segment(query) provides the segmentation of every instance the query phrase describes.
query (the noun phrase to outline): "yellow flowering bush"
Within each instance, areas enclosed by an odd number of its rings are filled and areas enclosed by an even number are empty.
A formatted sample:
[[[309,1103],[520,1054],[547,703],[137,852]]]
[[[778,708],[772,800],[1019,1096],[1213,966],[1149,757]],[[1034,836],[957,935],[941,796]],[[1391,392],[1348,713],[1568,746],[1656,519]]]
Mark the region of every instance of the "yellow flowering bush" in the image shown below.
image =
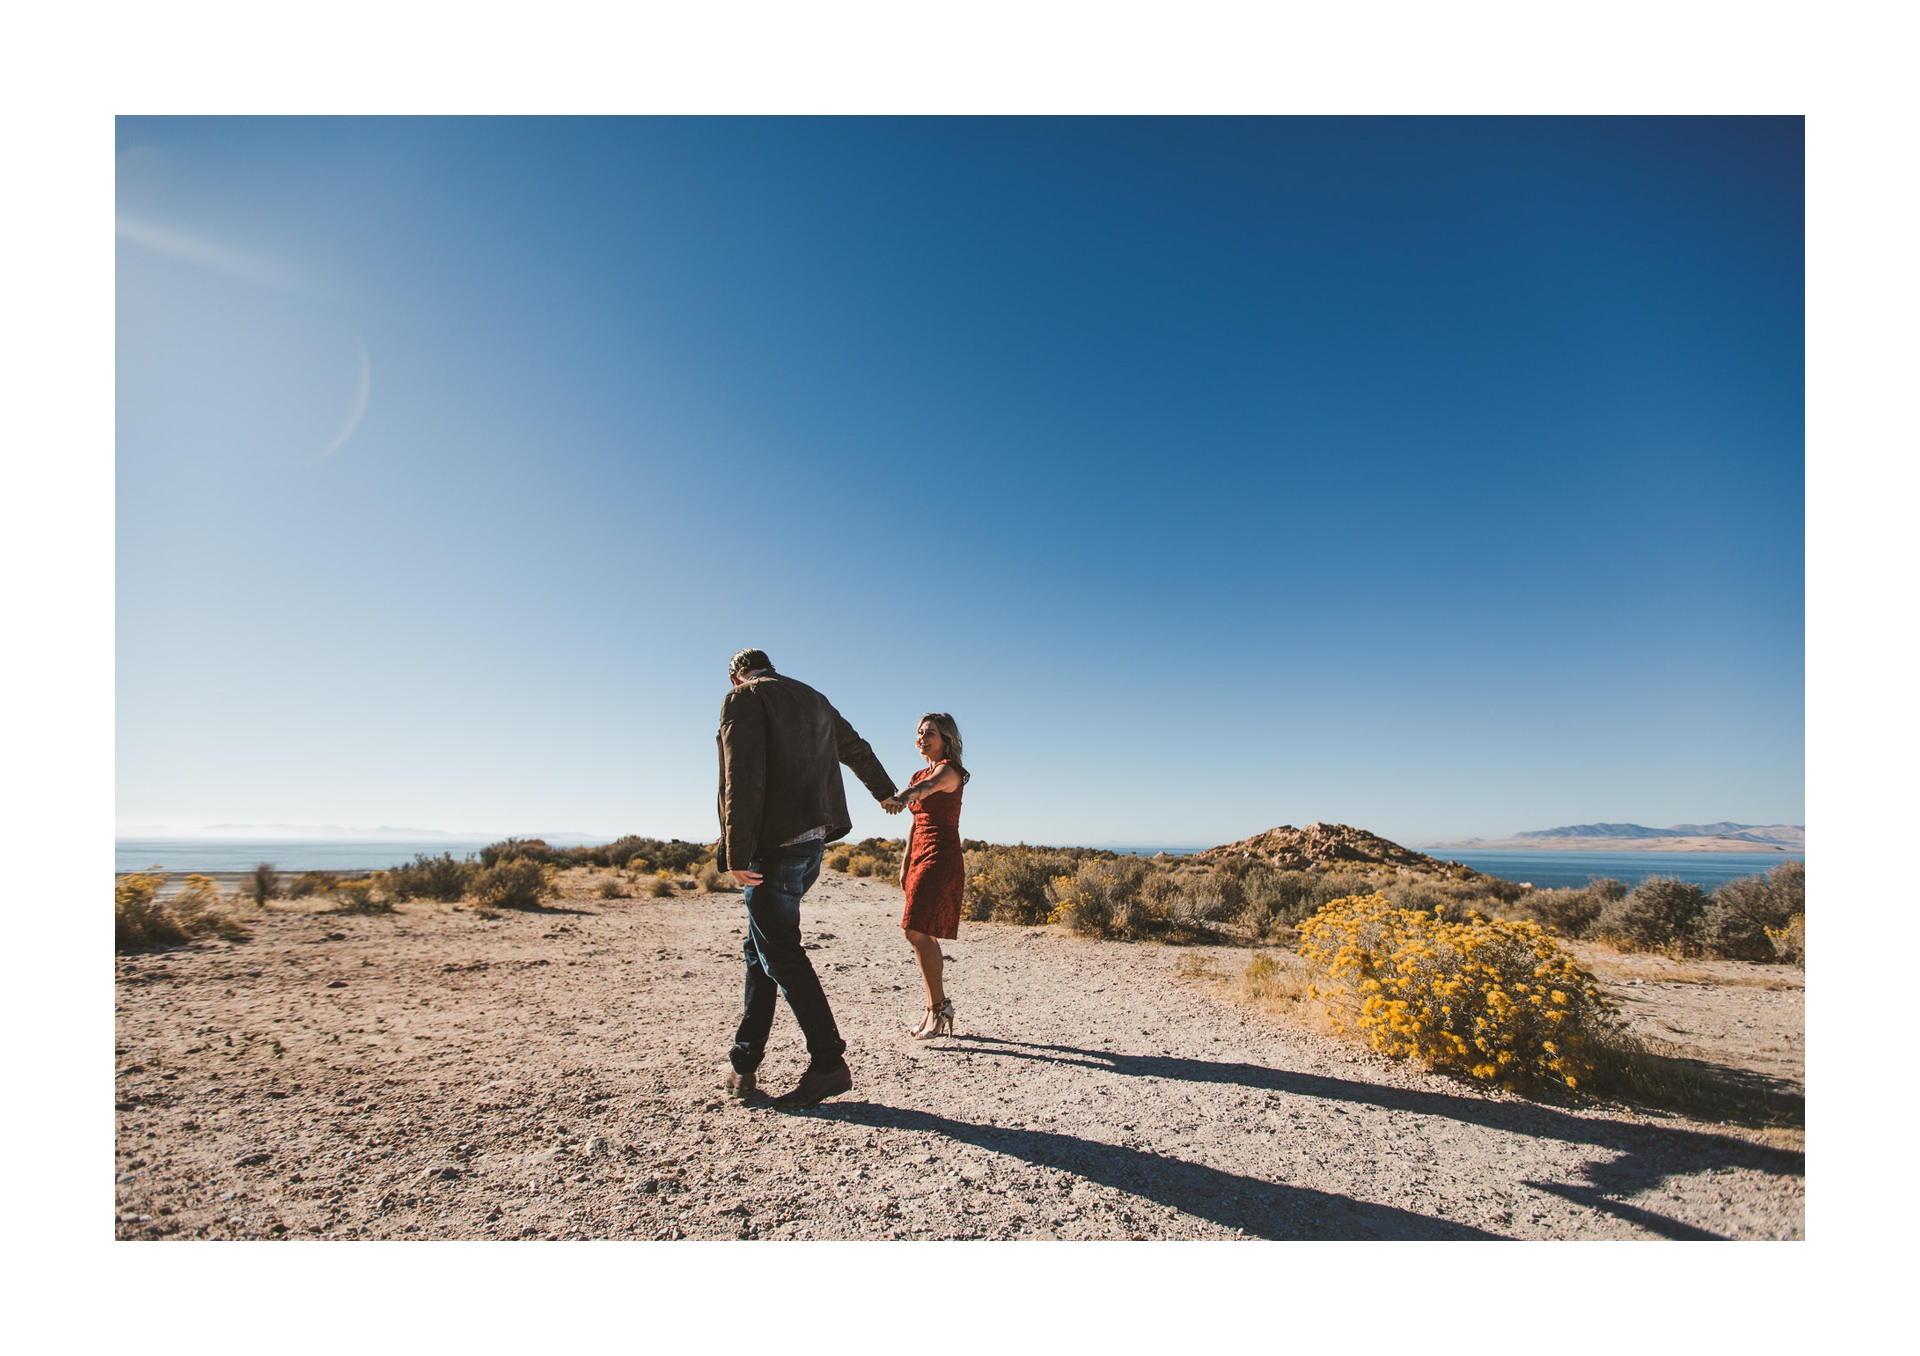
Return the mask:
[[[1300,925],[1300,953],[1318,973],[1308,993],[1324,1001],[1336,1025],[1356,1027],[1380,1051],[1518,1091],[1544,1081],[1576,1088],[1593,1075],[1593,1043],[1606,1027],[1610,1006],[1596,979],[1558,946],[1552,934],[1535,922],[1492,920],[1466,909],[1455,922],[1435,911],[1402,909],[1378,893],[1333,900]]]
[[[135,951],[175,945],[208,934],[239,941],[249,937],[248,930],[225,909],[218,886],[208,875],[191,874],[171,899],[160,899],[160,893],[170,874],[157,869],[115,877],[115,934],[117,951]]]
[[[1790,963],[1805,964],[1806,951],[1804,913],[1794,913],[1784,926],[1779,928],[1765,927],[1765,933],[1779,960]]]

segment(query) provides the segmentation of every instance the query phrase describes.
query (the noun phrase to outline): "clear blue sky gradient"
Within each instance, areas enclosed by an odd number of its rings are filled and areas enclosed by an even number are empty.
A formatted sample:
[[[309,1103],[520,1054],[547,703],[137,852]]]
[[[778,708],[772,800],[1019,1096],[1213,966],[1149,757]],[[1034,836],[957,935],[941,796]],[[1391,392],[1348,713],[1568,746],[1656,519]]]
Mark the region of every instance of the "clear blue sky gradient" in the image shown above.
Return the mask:
[[[729,653],[750,643],[828,694],[904,781],[921,712],[955,713],[975,772],[963,829],[995,841],[1215,843],[1285,822],[1344,821],[1411,843],[1596,820],[1804,822],[1804,130],[1799,118],[756,119],[120,119],[117,124],[117,807],[122,826],[243,822],[713,837],[714,728]],[[850,778],[857,835],[898,831]]]

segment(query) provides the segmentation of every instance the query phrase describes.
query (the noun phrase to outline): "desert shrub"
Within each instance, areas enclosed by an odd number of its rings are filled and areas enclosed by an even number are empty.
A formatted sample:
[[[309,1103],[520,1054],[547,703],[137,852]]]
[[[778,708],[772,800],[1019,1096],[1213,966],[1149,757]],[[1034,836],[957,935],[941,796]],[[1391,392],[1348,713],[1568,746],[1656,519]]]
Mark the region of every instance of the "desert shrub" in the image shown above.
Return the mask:
[[[1239,921],[1264,935],[1279,927],[1293,925],[1310,915],[1321,901],[1315,899],[1314,881],[1306,872],[1277,870],[1265,864],[1238,860],[1223,864],[1210,873],[1217,891]]]
[[[648,879],[644,887],[646,895],[653,898],[669,898],[675,896],[676,891],[671,879],[664,873],[659,873]]]
[[[229,913],[217,884],[207,875],[189,873],[181,890],[165,903],[188,936],[213,935],[241,941],[250,935],[247,929]]]
[[[1276,869],[1266,863],[1242,860],[1222,862],[1212,868],[1212,877],[1229,910],[1229,916],[1262,935],[1296,925],[1332,900],[1375,890],[1379,877],[1363,870],[1305,871]],[[1383,887],[1397,894],[1395,902],[1423,902],[1429,907],[1445,907],[1454,897],[1443,882],[1403,882]]]
[[[120,951],[140,950],[175,944],[186,940],[186,935],[172,915],[158,900],[158,892],[168,878],[167,873],[153,872],[124,875],[115,881],[115,948]]]
[[[966,853],[965,916],[972,920],[1033,924],[1047,921],[1056,904],[1047,891],[1057,876],[1074,874],[1080,861],[1090,858],[1112,858],[1114,854],[1022,847],[990,847]]]
[[[1515,905],[1530,892],[1520,883],[1497,877],[1484,875],[1477,875],[1462,883],[1468,893],[1494,901],[1506,906]]]
[[[115,883],[115,944],[117,952],[138,951],[179,944],[196,936],[215,935],[234,940],[243,940],[250,936],[246,928],[225,911],[217,885],[206,875],[189,875],[182,889],[169,899],[160,899],[160,892],[170,875],[156,870],[119,877]]]
[[[610,876],[602,879],[599,883],[597,889],[598,896],[603,899],[617,899],[630,897],[626,882],[616,876]]]
[[[675,874],[683,874],[689,871],[707,856],[709,849],[704,845],[685,842],[676,839],[661,845],[654,858],[657,867]]]
[[[545,841],[537,838],[524,840],[510,837],[500,842],[484,846],[479,853],[482,869],[491,869],[504,862],[519,859],[527,859],[544,865],[553,861],[554,852]]]
[[[472,860],[456,861],[449,852],[436,857],[423,852],[418,854],[412,862],[392,868],[386,873],[388,888],[394,900],[422,898],[445,902],[459,901],[482,868]]]
[[[1424,910],[1441,916],[1456,903],[1456,898],[1429,881],[1417,880],[1400,881],[1386,887],[1381,892],[1397,907],[1408,911]]]
[[[1648,877],[1619,899],[1605,902],[1591,932],[1637,949],[1663,949],[1686,953],[1696,948],[1698,932],[1707,902],[1706,892],[1696,884],[1665,877]]]
[[[1149,868],[1135,859],[1122,859],[1113,861],[1082,861],[1073,873],[1058,876],[1048,883],[1047,893],[1052,906],[1047,920],[1064,924],[1074,932],[1090,935],[1127,938],[1147,934],[1154,929],[1141,893]]]
[[[1597,982],[1536,923],[1524,920],[1496,921],[1475,914],[1454,923],[1420,910],[1408,912],[1378,893],[1333,901],[1303,923],[1300,952],[1323,980],[1308,991],[1326,1002],[1336,1025],[1356,1027],[1375,1048],[1396,1058],[1417,1058],[1433,1068],[1516,1089],[1549,1082],[1577,1088],[1592,1072],[1591,1044],[1608,1026],[1608,1004]]]
[[[1766,932],[1778,960],[1793,964],[1804,964],[1806,960],[1804,914],[1795,914],[1780,928],[1767,928]]]
[[[697,878],[701,889],[707,893],[728,892],[735,890],[738,886],[730,872],[722,872],[715,862],[707,862],[700,868]]]
[[[501,859],[493,866],[485,867],[476,875],[470,888],[471,897],[483,908],[496,910],[506,908],[530,909],[540,907],[542,899],[553,896],[553,868],[529,856],[509,856]]]
[[[597,850],[597,864],[616,869],[624,869],[638,859],[651,865],[659,846],[659,841],[634,835],[625,835]]]
[[[1629,892],[1628,887],[1617,878],[1605,877],[1590,878],[1587,889],[1603,903],[1624,899]]]
[[[1548,889],[1532,891],[1520,901],[1521,908],[1536,921],[1564,936],[1577,939],[1587,936],[1608,900],[1591,887],[1568,889]]]
[[[1741,960],[1766,961],[1775,959],[1778,953],[1771,938],[1773,932],[1786,928],[1796,915],[1805,915],[1805,871],[1803,862],[1788,861],[1763,876],[1748,877],[1721,885],[1708,900],[1700,926],[1700,945],[1711,954]]]
[[[1224,897],[1213,874],[1206,872],[1178,872],[1134,857],[1081,859],[1072,874],[1058,875],[1049,883],[1047,893],[1052,905],[1048,921],[1059,922],[1082,934],[1125,939],[1153,937],[1188,938],[1199,936],[1232,917],[1239,907]]]
[[[386,873],[375,873],[367,876],[338,882],[332,893],[336,912],[355,914],[382,914],[395,912],[391,895],[386,888]]]
[[[1212,874],[1180,874],[1149,866],[1142,880],[1138,897],[1139,905],[1149,926],[1179,932],[1198,932],[1234,918],[1239,909],[1226,899]]]
[[[268,900],[279,897],[283,890],[280,874],[271,863],[258,863],[245,880],[244,889],[247,896],[252,899],[257,907],[264,907]]]
[[[334,873],[322,871],[309,871],[300,874],[288,885],[287,896],[295,899],[318,895],[331,894],[340,883],[340,877]]]
[[[855,876],[885,878],[899,876],[901,854],[905,848],[905,839],[866,838],[855,844],[839,844],[830,848],[823,862],[826,866]]]

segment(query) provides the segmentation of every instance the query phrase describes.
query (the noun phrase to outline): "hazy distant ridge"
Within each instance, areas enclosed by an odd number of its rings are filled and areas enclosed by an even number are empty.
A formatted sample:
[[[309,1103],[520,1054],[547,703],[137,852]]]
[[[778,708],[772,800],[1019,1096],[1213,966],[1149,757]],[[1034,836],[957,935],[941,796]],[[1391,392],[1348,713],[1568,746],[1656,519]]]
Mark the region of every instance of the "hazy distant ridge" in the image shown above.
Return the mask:
[[[1602,823],[1575,825],[1515,833],[1514,838],[1520,840],[1561,839],[1634,839],[1723,838],[1772,845],[1788,844],[1805,846],[1805,827],[1800,825],[1750,825],[1724,822],[1701,825],[1683,824],[1663,829],[1628,823]]]

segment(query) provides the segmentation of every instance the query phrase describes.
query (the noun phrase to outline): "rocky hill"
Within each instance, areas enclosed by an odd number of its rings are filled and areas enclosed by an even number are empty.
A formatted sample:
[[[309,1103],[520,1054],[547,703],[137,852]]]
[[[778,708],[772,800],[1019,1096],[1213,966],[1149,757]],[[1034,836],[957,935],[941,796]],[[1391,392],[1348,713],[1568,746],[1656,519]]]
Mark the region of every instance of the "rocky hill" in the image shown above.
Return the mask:
[[[1241,841],[1208,848],[1194,857],[1201,862],[1246,858],[1256,859],[1282,870],[1323,870],[1340,866],[1383,866],[1409,869],[1418,873],[1467,878],[1477,874],[1462,864],[1442,861],[1351,826],[1315,822],[1301,829],[1285,824]]]

